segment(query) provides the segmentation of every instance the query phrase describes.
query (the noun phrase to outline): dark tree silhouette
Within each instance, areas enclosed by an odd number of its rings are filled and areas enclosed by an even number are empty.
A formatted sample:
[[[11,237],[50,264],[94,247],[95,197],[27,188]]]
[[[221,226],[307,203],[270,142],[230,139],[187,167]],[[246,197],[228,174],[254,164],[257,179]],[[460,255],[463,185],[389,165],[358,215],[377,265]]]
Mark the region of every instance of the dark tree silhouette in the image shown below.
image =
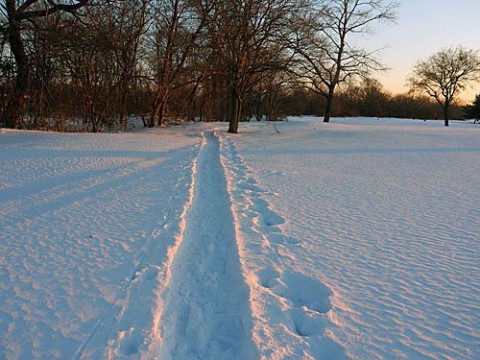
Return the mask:
[[[467,105],[465,108],[466,116],[468,118],[472,118],[474,119],[474,123],[480,123],[480,94],[479,94],[477,95],[476,95],[475,99],[471,105]]]

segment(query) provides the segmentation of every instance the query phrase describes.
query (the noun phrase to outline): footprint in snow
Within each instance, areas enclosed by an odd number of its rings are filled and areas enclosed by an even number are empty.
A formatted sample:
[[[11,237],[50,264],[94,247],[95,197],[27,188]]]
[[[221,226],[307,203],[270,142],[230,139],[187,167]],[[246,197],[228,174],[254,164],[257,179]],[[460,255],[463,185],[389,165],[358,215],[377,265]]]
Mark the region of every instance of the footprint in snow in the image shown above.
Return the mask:
[[[246,178],[248,179],[242,181],[239,183],[239,187],[251,193],[256,193],[263,194],[267,193],[267,190],[263,189],[257,185],[256,184],[255,180],[252,178]]]
[[[325,319],[323,315],[329,311],[332,307],[330,299],[333,293],[327,286],[316,280],[299,273],[292,272],[283,274],[278,281],[278,285],[273,288],[274,293],[288,301],[292,308],[287,311],[291,330],[297,335],[303,337],[313,336],[319,334],[323,334],[325,330]]]
[[[278,281],[280,274],[275,270],[266,268],[266,269],[259,270],[257,273],[258,281],[259,285],[265,288],[271,288],[277,285],[278,285]]]
[[[141,345],[142,345],[142,340],[138,333],[133,327],[128,330],[119,332],[119,336],[118,340],[120,344],[120,355],[126,356],[130,356],[134,355],[138,353]]]
[[[316,280],[299,273],[292,272],[288,273],[282,274],[278,286],[275,286],[274,291],[277,295],[290,301],[291,305],[296,308],[300,308],[304,307],[309,310],[318,313],[327,313],[332,307],[330,300],[330,298],[333,294],[329,287]]]
[[[287,300],[290,307],[287,311],[288,317],[288,325],[292,332],[301,337],[307,337],[324,333],[325,329],[325,321],[324,314],[328,312],[332,307],[330,298],[333,293],[328,287],[316,280],[299,273],[292,272],[283,274],[273,269],[266,268],[260,270],[256,273],[259,285],[270,290],[278,296]]]
[[[274,244],[281,245],[286,244],[291,245],[295,245],[300,243],[301,241],[297,239],[287,235],[285,235],[281,233],[276,233],[274,232],[270,234],[269,233],[268,238],[269,242]]]
[[[294,308],[289,311],[289,316],[292,323],[291,325],[293,332],[299,336],[304,337],[315,336],[313,335],[324,333],[325,329],[325,323],[319,319],[319,314],[315,312],[309,311],[305,311],[300,308]]]
[[[285,223],[285,219],[274,212],[267,208],[263,213],[263,219],[266,226],[275,226],[280,225]]]
[[[256,224],[260,226],[263,223],[264,226],[271,227],[283,224],[285,223],[285,219],[270,209],[268,204],[265,200],[258,198],[253,198],[252,201],[253,205],[253,209],[259,213],[259,217],[262,221]]]

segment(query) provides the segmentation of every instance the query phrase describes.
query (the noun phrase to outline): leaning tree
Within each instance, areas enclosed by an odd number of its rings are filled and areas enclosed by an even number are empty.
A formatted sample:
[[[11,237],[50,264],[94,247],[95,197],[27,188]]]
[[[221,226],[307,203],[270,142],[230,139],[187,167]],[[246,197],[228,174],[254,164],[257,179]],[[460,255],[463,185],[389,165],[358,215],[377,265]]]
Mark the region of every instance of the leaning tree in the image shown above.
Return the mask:
[[[466,49],[460,46],[453,48],[445,48],[430,56],[426,59],[417,63],[414,68],[412,74],[408,80],[412,88],[424,91],[438,103],[442,108],[445,122],[445,126],[449,126],[449,115],[450,107],[456,97],[466,86],[472,82],[480,80],[480,55],[478,51]]]

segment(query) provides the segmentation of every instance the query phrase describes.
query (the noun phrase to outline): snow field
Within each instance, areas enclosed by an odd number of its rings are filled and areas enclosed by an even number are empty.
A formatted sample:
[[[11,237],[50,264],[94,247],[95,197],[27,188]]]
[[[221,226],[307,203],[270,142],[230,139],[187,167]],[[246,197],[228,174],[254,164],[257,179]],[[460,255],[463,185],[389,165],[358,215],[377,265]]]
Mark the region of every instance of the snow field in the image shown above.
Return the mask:
[[[269,196],[269,203],[286,221],[281,225],[283,233],[298,241],[288,257],[290,267],[315,279],[331,289],[332,311],[328,313],[331,323],[326,325],[326,333],[346,350],[347,356],[354,359],[396,358],[409,359],[476,359],[480,353],[480,328],[477,320],[480,313],[480,260],[478,203],[479,195],[480,146],[479,127],[456,122],[447,132],[436,122],[360,119],[336,119],[332,125],[314,121],[292,119],[289,123],[277,123],[278,134],[270,124],[245,125],[235,145],[255,178],[258,185],[274,196]]]
[[[0,358],[23,359],[90,357],[101,357],[113,327],[122,330],[122,320],[118,325],[116,316],[127,310],[134,288],[156,269],[149,262],[152,256],[161,259],[171,240],[169,235],[163,236],[165,226],[172,226],[183,210],[183,204],[187,201],[191,178],[191,169],[200,138],[171,130],[166,137],[153,134],[103,134],[99,135],[7,132],[1,135],[0,167],[1,230],[0,255],[1,286],[0,317],[1,331]],[[155,283],[149,285],[141,295],[140,307],[130,319],[138,319],[140,332],[151,328],[156,296]],[[130,353],[135,347],[130,343]],[[145,340],[142,333],[140,344]]]
[[[480,262],[478,202],[480,195],[480,127],[454,121],[448,130],[438,122],[374,119],[335,119],[330,125],[313,118],[292,119],[285,123],[241,123],[239,136],[224,133],[225,124],[204,124],[126,134],[65,134],[1,131],[0,141],[0,358],[202,359],[477,359],[480,353]]]

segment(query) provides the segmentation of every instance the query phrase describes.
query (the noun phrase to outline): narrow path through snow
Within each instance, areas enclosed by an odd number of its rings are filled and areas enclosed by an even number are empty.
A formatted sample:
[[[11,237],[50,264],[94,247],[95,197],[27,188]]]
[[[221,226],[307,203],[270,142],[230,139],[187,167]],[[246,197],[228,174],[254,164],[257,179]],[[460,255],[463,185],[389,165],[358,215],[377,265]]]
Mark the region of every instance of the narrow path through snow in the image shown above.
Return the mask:
[[[223,167],[220,161],[219,141],[213,132],[205,133],[202,146],[197,160],[196,173],[194,174],[192,202],[185,216],[185,225],[182,241],[171,266],[171,279],[165,293],[165,304],[162,318],[160,322],[160,330],[163,342],[160,352],[160,359],[240,359],[255,358],[255,349],[251,335],[252,323],[248,287],[244,280],[239,259],[234,220]]]

